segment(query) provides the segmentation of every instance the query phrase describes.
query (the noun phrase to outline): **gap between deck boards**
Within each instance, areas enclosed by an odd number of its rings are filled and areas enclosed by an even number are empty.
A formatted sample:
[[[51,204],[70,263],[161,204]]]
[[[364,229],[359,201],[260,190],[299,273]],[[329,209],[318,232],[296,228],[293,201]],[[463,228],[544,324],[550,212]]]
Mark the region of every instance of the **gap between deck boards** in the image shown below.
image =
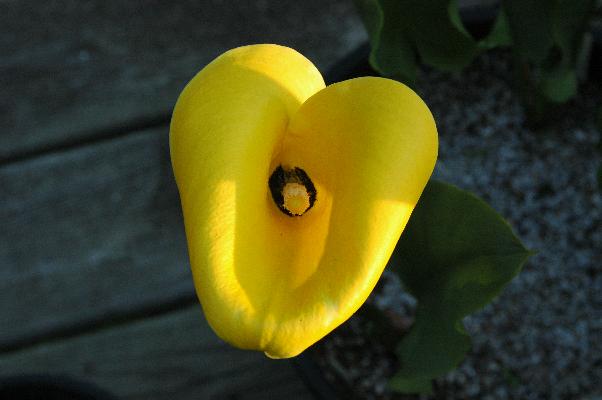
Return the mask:
[[[91,129],[74,132],[66,135],[62,141],[44,143],[36,148],[11,154],[0,158],[0,168],[5,165],[26,161],[49,154],[71,150],[76,148],[114,139],[128,134],[169,125],[171,118],[171,112],[166,110],[154,116],[144,116],[111,126],[111,125],[98,129]],[[368,55],[370,50],[368,42],[363,42],[342,57],[325,72],[324,77],[326,84],[330,84],[354,77],[361,73],[368,75],[373,73],[367,63]]]
[[[66,375],[76,379],[94,383],[125,400],[152,399],[159,400],[186,399],[296,399],[303,400],[313,398],[289,360],[271,360],[259,352],[239,350],[220,340],[212,331],[202,315],[201,307],[197,304],[117,326],[108,327],[60,341],[45,343],[0,356],[0,376],[48,373],[58,376]]]
[[[59,152],[71,150],[80,147],[91,145],[105,141],[111,140],[128,134],[159,127],[168,126],[171,118],[171,113],[165,113],[152,117],[145,117],[133,120],[126,123],[86,132],[79,132],[78,134],[70,135],[64,140],[56,143],[48,143],[36,149],[14,154],[0,159],[0,168],[5,165],[22,162],[46,155]]]
[[[111,328],[132,323],[149,318],[160,316],[198,304],[198,300],[195,293],[184,293],[180,296],[157,304],[148,304],[141,308],[113,314],[106,316],[100,315],[68,325],[58,329],[36,332],[30,335],[25,334],[21,337],[12,341],[0,343],[0,357],[9,354],[19,352],[28,348],[33,347],[43,343],[48,344],[55,342],[71,339],[80,335],[84,335]]]

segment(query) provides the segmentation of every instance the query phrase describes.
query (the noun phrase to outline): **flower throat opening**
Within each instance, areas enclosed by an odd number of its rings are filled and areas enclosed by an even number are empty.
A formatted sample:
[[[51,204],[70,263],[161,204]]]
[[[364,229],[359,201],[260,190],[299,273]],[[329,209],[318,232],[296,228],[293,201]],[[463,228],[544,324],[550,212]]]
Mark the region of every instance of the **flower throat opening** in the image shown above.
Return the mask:
[[[316,189],[308,175],[303,169],[296,167],[290,169],[286,169],[279,165],[273,172],[269,179],[268,184],[274,201],[280,210],[285,214],[291,217],[301,216],[314,205],[316,198]]]

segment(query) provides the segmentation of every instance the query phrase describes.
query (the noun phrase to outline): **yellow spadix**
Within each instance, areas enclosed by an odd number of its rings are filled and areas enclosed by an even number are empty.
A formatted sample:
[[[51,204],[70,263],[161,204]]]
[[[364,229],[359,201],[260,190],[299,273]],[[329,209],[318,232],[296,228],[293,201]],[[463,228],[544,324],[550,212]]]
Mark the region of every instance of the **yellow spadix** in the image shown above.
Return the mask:
[[[432,115],[421,99],[409,88],[393,80],[371,77],[358,78],[326,86],[321,75],[311,62],[290,48],[269,44],[240,47],[224,53],[199,72],[185,88],[175,106],[170,131],[171,158],[180,194],[195,286],[209,324],[220,337],[238,347],[264,351],[269,357],[282,358],[296,356],[351,316],[366,299],[376,283],[433,170],[437,154],[437,133]]]

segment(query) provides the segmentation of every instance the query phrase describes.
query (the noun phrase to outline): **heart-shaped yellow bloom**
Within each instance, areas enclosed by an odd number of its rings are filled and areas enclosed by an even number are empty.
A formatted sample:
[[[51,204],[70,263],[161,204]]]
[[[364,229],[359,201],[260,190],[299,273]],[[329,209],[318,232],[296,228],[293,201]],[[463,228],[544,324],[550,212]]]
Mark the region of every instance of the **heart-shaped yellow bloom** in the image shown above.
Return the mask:
[[[173,115],[170,132],[171,157],[182,204],[192,270],[196,289],[209,324],[221,338],[241,348],[263,350],[270,358],[294,357],[338,326],[359,308],[375,285],[434,168],[437,152],[437,134],[434,120],[426,105],[412,90],[397,81],[372,77],[353,79],[325,87],[324,80],[312,63],[294,50],[276,45],[253,45],[230,50],[213,61],[195,76],[179,97]]]

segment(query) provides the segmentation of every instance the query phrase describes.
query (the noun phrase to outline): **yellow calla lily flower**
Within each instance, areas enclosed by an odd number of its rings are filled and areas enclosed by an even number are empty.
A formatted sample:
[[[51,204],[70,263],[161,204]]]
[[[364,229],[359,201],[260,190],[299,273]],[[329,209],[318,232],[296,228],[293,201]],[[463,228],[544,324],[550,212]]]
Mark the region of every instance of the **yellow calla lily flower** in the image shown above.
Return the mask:
[[[171,159],[181,199],[195,287],[208,322],[218,336],[240,348],[260,350],[273,359],[296,356],[350,317],[363,303],[376,284],[432,172],[437,156],[437,134],[433,117],[424,102],[407,86],[389,79],[370,77],[349,80],[325,87],[321,74],[309,60],[290,48],[267,44],[241,47],[224,53],[199,72],[186,87],[176,103],[170,130]]]

